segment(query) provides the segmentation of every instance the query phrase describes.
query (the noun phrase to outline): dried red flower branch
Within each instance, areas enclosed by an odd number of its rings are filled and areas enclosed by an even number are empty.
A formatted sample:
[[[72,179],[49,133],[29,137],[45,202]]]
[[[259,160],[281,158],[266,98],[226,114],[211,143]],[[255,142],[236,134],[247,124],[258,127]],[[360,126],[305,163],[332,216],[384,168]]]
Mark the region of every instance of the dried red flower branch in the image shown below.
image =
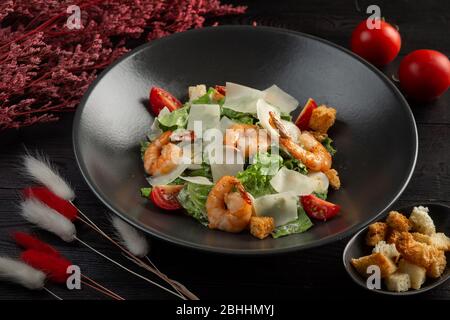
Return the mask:
[[[48,244],[29,234],[22,232],[14,232],[12,235],[13,238],[18,245],[25,249],[31,249],[51,255],[56,257],[60,257],[61,255],[57,250]]]
[[[246,8],[220,4],[219,0],[54,0],[3,0],[0,6],[0,129],[17,128],[37,123],[57,120],[59,113],[74,110],[86,89],[100,71],[121,55],[144,41],[149,41],[169,34],[203,26],[206,19],[226,15],[243,13]],[[68,15],[66,8],[76,3],[81,9],[82,29],[69,30],[65,25]]]

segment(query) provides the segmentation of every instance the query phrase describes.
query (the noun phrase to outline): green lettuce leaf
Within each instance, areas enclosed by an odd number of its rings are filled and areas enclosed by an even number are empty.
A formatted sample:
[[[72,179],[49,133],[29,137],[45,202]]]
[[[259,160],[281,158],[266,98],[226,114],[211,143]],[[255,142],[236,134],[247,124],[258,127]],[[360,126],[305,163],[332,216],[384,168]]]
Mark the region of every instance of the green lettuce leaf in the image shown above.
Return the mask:
[[[169,113],[157,118],[160,125],[160,128],[164,131],[171,130],[175,130],[181,128],[185,128],[187,124],[188,120],[189,112],[189,106],[185,106],[181,108],[173,111]]]
[[[256,124],[258,120],[253,115],[248,113],[244,113],[232,110],[232,109],[222,107],[221,110],[221,116],[225,116],[234,121],[238,123],[251,124]]]
[[[141,196],[148,199],[152,190],[152,188],[150,187],[143,187],[145,188],[141,188],[140,191]]]
[[[298,216],[297,220],[276,228],[275,229],[272,233],[272,237],[274,238],[278,238],[284,236],[292,234],[305,232],[307,230],[313,226],[313,224],[303,209],[304,208],[299,207],[298,212]]]
[[[261,153],[257,155],[256,154],[253,164],[249,165],[244,171],[238,173],[237,177],[241,182],[249,193],[255,197],[257,197],[269,194],[275,193],[275,191],[270,184],[270,180],[276,173],[280,167],[283,160],[279,155],[274,155],[267,153]]]
[[[334,156],[335,155],[337,151],[332,145],[333,140],[331,138],[327,137],[322,141],[322,143],[331,155],[332,156]]]
[[[195,104],[215,104],[218,102],[213,101],[212,96],[214,93],[215,89],[213,88],[209,88],[207,92],[203,95],[195,100],[194,100],[190,103]]]
[[[285,159],[284,158],[283,164],[286,168],[299,172],[306,175],[308,172],[308,171],[305,165],[299,160],[292,157],[289,158]]]
[[[327,192],[320,193],[318,192],[313,192],[314,195],[319,198],[323,200],[326,200],[327,198]]]
[[[203,163],[201,168],[200,169],[190,170],[186,170],[184,173],[184,175],[193,177],[196,176],[200,176],[208,178],[210,180],[212,180],[212,176],[211,169],[210,165]]]
[[[289,113],[283,112],[281,112],[280,117],[281,119],[286,120],[292,122],[292,117]]]
[[[144,154],[150,143],[151,142],[146,141],[142,141],[140,144],[141,159],[143,160],[144,156]]]
[[[185,186],[179,193],[177,197],[179,202],[187,212],[187,214],[191,216],[197,220],[203,225],[207,226],[208,220],[206,210],[206,201],[209,193],[213,186],[202,185],[191,183],[190,182],[185,184]]]

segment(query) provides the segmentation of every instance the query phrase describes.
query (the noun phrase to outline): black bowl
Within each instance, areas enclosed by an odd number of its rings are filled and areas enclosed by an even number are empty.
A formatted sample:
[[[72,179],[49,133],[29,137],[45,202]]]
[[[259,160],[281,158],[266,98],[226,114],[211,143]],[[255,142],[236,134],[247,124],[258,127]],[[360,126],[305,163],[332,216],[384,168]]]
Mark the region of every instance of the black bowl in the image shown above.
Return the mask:
[[[390,295],[412,295],[422,293],[438,286],[448,280],[450,276],[450,268],[448,263],[443,275],[439,278],[435,279],[428,278],[422,287],[417,290],[411,290],[404,292],[392,292],[387,290],[383,285],[381,289],[368,289],[366,283],[366,279],[359,274],[350,263],[351,259],[371,254],[372,247],[367,246],[365,243],[365,237],[367,232],[367,228],[364,228],[351,238],[344,250],[343,255],[343,262],[346,270],[352,279],[359,285],[368,290],[378,293]],[[398,211],[408,216],[411,212],[414,206],[418,206],[420,205],[428,207],[430,211],[429,213],[435,224],[437,232],[443,232],[448,236],[450,232],[450,207],[442,204],[432,203],[422,203],[399,209]],[[384,222],[385,215],[379,220]]]
[[[388,208],[399,196],[407,185],[415,166],[418,145],[417,132],[413,116],[407,103],[395,86],[376,68],[344,49],[324,40],[297,32],[263,27],[228,26],[202,29],[176,34],[142,46],[123,57],[99,76],[87,92],[77,111],[73,128],[74,150],[79,167],[89,186],[108,208],[129,222],[155,236],[188,247],[223,253],[252,254],[278,253],[321,245],[342,238],[367,224]],[[139,196],[139,188],[147,185],[140,157],[139,144],[144,138],[153,118],[147,110],[149,88],[156,85],[168,90],[182,100],[186,98],[188,85],[204,83],[208,85],[223,84],[230,81],[261,89],[276,84],[303,103],[311,96],[318,102],[334,106],[338,109],[337,123],[330,131],[338,150],[333,164],[340,173],[343,185],[341,190],[330,194],[330,201],[342,205],[342,214],[327,223],[317,223],[308,232],[277,239],[258,240],[247,233],[233,234],[209,230],[184,214],[163,212]]]

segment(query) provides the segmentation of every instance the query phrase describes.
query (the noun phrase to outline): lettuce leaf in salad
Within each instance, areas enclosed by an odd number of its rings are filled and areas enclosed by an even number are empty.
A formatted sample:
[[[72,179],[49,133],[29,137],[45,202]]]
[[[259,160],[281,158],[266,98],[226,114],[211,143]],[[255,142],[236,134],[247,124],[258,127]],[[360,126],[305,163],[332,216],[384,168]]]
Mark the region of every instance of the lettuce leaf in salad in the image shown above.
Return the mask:
[[[195,177],[196,176],[200,176],[205,177],[212,181],[212,174],[210,165],[203,163],[201,166],[201,168],[192,170],[189,169],[184,172],[184,175],[187,176]]]
[[[167,114],[165,114],[157,118],[159,123],[160,128],[164,131],[171,130],[175,130],[181,128],[186,128],[187,122],[188,122],[189,112],[189,106],[185,106],[181,108],[173,111]]]
[[[313,192],[314,195],[319,198],[323,200],[327,200],[327,196],[328,196],[327,192],[323,192],[321,193],[317,192]]]
[[[234,121],[238,123],[251,124],[256,124],[259,120],[252,115],[252,114],[235,111],[231,109],[222,107],[221,110],[221,116],[225,116]]]
[[[283,162],[283,166],[284,166],[288,169],[296,171],[301,173],[305,175],[308,173],[308,170],[306,166],[299,160],[289,156],[289,158],[284,159]]]
[[[322,143],[331,155],[332,156],[334,156],[335,155],[337,151],[332,145],[333,140],[331,138],[327,137],[322,141]]]
[[[215,92],[216,94],[216,90],[215,89],[210,87],[207,92],[207,93],[195,100],[190,103],[195,104],[219,104],[220,106],[223,105],[224,101],[224,98],[217,100],[214,97]]]
[[[283,112],[281,112],[280,117],[281,119],[286,120],[292,122],[292,117],[289,113]]]
[[[150,143],[149,141],[142,141],[140,144],[140,148],[141,158],[143,161],[144,155],[144,154]]]
[[[152,188],[150,187],[144,187],[140,189],[140,192],[141,196],[148,199],[152,190]]]
[[[266,153],[261,153],[256,155],[253,161],[253,164],[249,165],[244,171],[238,173],[237,177],[249,193],[256,198],[264,195],[276,193],[276,192],[270,184],[271,177],[276,174],[282,163],[283,159],[279,155]]]
[[[278,238],[284,236],[292,234],[305,232],[307,230],[313,226],[313,224],[301,206],[298,209],[298,216],[297,220],[295,220],[287,224],[277,227],[272,233],[272,237],[274,238]]]
[[[187,212],[187,214],[191,216],[197,220],[203,225],[207,226],[208,220],[206,210],[206,202],[208,195],[212,188],[212,186],[205,185],[201,185],[188,182],[185,186],[179,193],[177,197],[178,201]]]

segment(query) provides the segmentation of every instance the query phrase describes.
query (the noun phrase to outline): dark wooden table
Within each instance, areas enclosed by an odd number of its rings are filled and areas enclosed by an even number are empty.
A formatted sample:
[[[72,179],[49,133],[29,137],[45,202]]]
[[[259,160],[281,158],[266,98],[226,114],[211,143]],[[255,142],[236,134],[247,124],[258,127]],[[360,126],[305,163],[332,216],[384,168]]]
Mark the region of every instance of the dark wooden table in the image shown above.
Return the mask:
[[[204,299],[249,298],[303,298],[307,297],[352,298],[379,298],[380,296],[357,287],[346,274],[342,264],[341,255],[347,239],[311,250],[271,257],[238,257],[213,255],[190,250],[152,239],[152,257],[158,266],[171,277],[180,281]],[[67,113],[59,123],[41,125],[21,130],[0,133],[0,255],[16,255],[20,252],[7,235],[13,230],[30,230],[30,226],[21,219],[17,205],[18,191],[30,183],[20,175],[19,167],[25,147],[31,150],[40,150],[49,155],[76,189],[78,206],[96,221],[109,230],[108,211],[87,187],[77,168],[72,150],[71,131],[73,115]],[[223,24],[250,24],[255,20],[257,24],[288,28],[312,34],[332,41],[346,47],[352,30],[365,16],[364,9],[375,1],[299,1],[272,1],[253,0],[233,2],[250,6],[245,16],[222,18],[219,22]],[[434,103],[426,105],[411,105],[418,125],[420,151],[414,176],[395,207],[430,201],[450,204],[450,94],[448,93]],[[395,0],[376,1],[381,8],[383,17],[400,27],[403,43],[400,57],[419,47],[438,49],[448,55],[450,51],[450,2],[437,0],[419,1]],[[163,299],[171,296],[123,272],[87,250],[77,245],[66,245],[55,237],[44,232],[36,231],[44,239],[53,244],[82,268],[83,272],[129,299]],[[0,299],[51,299],[45,292],[31,292],[13,285],[0,283]],[[107,254],[127,263],[114,249],[80,225],[78,229],[79,235]],[[104,299],[100,295],[86,288],[81,291],[73,291],[50,285],[52,289],[65,299]],[[450,299],[450,281],[434,290],[420,296],[425,299],[436,298]],[[384,72],[390,76],[394,74],[400,60],[399,56]]]

